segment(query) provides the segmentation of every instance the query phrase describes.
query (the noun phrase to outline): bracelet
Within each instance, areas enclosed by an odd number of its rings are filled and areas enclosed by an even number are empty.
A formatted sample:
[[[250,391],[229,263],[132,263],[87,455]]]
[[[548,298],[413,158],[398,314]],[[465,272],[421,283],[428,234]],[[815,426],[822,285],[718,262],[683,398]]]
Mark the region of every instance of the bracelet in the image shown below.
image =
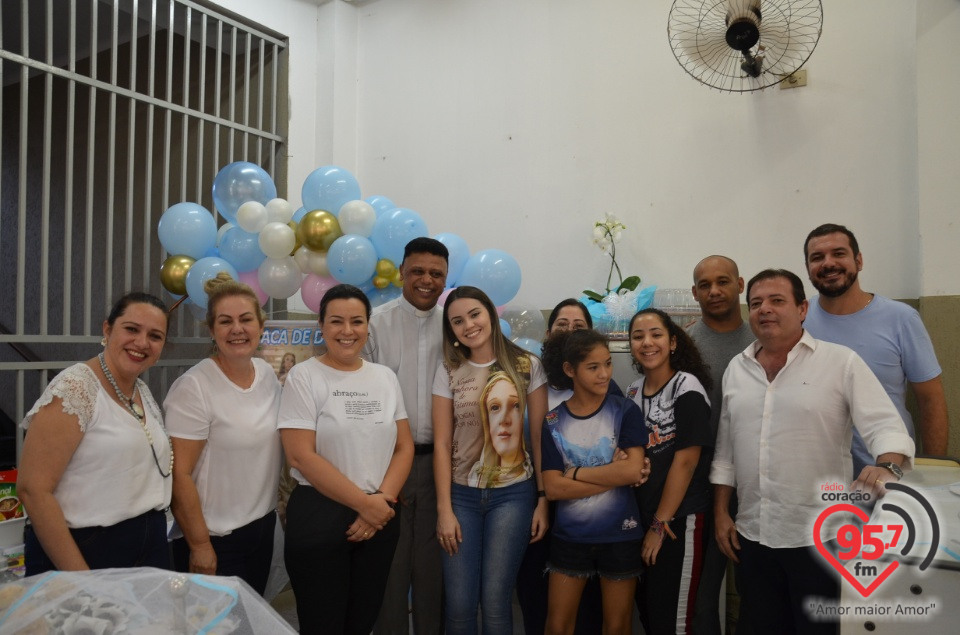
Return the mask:
[[[652,523],[649,529],[654,531],[658,536],[661,542],[661,544],[667,531],[668,525],[670,521],[662,521],[654,514]]]
[[[538,490],[537,493],[538,498],[545,498],[546,496],[545,490],[541,489],[542,490]]]
[[[579,470],[581,466],[579,466],[574,469],[574,470],[572,478],[575,482],[577,479],[577,475]]]

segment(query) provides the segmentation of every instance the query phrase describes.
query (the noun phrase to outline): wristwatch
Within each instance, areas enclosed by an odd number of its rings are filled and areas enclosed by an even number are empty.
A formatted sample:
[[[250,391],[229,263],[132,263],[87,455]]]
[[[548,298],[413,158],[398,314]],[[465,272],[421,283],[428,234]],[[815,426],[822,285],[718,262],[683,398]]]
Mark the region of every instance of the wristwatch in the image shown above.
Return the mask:
[[[881,467],[889,470],[896,476],[898,480],[903,478],[904,473],[900,466],[893,462],[878,462],[876,467]]]

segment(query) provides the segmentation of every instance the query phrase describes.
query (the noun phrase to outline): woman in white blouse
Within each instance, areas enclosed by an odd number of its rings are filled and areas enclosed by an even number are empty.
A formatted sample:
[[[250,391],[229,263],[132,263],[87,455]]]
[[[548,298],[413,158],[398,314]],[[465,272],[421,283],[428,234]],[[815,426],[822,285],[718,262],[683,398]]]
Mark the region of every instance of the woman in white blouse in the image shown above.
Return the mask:
[[[175,381],[164,402],[167,424],[178,460],[174,468],[172,511],[177,522],[172,545],[174,565],[178,571],[239,577],[263,595],[270,570],[276,521],[277,491],[281,461],[280,439],[275,429],[281,388],[270,364],[254,356],[259,345],[265,319],[258,298],[251,288],[222,272],[204,285],[208,296],[207,324],[215,344],[215,351]]]
[[[65,369],[51,382],[20,425],[27,430],[19,465],[18,492],[30,519],[24,535],[26,574],[33,575],[51,570],[77,570],[145,566],[169,568],[165,513],[171,499],[172,449],[164,430],[162,414],[140,375],[158,361],[166,339],[168,317],[162,300],[145,293],[128,293],[116,303],[103,325],[103,352],[96,357]]]

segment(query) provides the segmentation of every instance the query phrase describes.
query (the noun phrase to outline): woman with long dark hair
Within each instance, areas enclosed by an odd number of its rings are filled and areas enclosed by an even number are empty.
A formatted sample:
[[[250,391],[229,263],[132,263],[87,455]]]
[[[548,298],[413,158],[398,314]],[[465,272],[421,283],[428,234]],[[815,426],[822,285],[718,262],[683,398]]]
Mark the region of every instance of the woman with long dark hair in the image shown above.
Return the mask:
[[[636,491],[646,533],[643,540],[642,555],[647,571],[638,590],[638,604],[645,633],[690,632],[706,538],[705,523],[711,500],[708,455],[700,449],[714,445],[709,423],[710,405],[707,393],[712,384],[708,370],[691,338],[661,310],[650,308],[638,312],[631,320],[629,333],[632,357],[642,377],[628,388],[626,395],[640,405],[650,437],[645,451],[651,462],[650,480]]]

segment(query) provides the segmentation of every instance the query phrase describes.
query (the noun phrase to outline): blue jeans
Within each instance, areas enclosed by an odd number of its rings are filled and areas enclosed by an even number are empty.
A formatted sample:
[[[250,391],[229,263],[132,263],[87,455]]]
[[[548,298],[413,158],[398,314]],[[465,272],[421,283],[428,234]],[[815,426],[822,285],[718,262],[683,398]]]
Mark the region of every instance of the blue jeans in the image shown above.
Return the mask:
[[[460,525],[463,540],[456,555],[443,555],[443,567],[446,603],[446,635],[473,635],[477,633],[477,609],[482,608],[483,635],[510,635],[512,631],[512,597],[517,573],[529,540],[533,514],[537,500],[535,480],[531,478],[524,482],[500,488],[473,488],[452,483],[451,500],[454,512]]]

